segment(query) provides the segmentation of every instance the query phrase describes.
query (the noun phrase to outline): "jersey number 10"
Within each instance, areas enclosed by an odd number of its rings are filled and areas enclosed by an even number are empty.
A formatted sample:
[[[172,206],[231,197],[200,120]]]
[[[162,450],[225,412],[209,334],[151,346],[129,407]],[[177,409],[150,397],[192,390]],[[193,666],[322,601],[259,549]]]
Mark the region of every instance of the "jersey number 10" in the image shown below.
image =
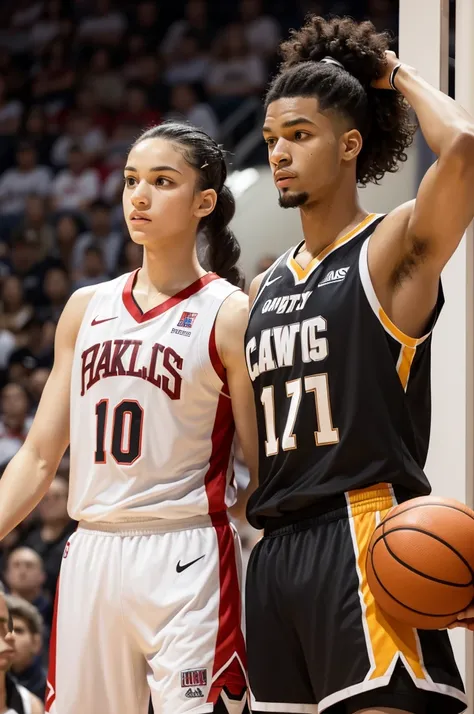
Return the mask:
[[[110,452],[117,464],[124,465],[130,465],[139,458],[141,452],[143,409],[137,401],[131,400],[124,400],[115,407],[112,417],[112,435],[110,447]],[[98,402],[95,410],[97,419],[96,426],[96,440],[95,463],[105,464],[107,460],[107,453],[105,445],[105,439],[107,423],[109,400],[105,399]]]
[[[330,402],[328,375],[324,373],[291,380],[286,382],[286,396],[291,399],[287,419],[281,439],[281,447],[283,451],[297,449],[297,437],[293,432],[303,394],[303,383],[305,393],[314,393],[317,428],[314,432],[316,446],[335,444],[339,442],[339,430],[333,426]],[[280,447],[280,439],[276,436],[275,414],[274,385],[262,388],[261,400],[264,410],[266,432],[265,451],[267,456],[273,456],[279,453]]]

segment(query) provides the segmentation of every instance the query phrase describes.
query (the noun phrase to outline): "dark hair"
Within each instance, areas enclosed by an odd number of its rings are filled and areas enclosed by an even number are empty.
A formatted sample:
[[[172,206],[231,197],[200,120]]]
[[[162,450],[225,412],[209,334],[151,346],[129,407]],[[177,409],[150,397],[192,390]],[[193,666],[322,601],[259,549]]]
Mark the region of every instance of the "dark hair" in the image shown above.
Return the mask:
[[[34,635],[42,635],[43,631],[43,619],[37,608],[29,602],[20,597],[8,594],[9,595],[5,595],[5,599],[10,617],[20,619],[24,621],[30,633]]]
[[[284,97],[317,97],[321,111],[333,110],[341,113],[349,118],[362,135],[363,145],[357,160],[356,178],[359,184],[378,183],[386,172],[397,172],[399,163],[408,159],[405,150],[412,142],[416,126],[411,122],[409,106],[400,93],[392,91],[376,89],[371,86],[372,81],[382,76],[386,66],[385,52],[389,47],[390,38],[388,33],[378,33],[370,21],[359,23],[347,17],[337,17],[327,20],[318,16],[309,16],[301,30],[292,31],[290,39],[280,45],[283,62],[266,95],[265,105]],[[341,63],[343,68],[331,63],[321,63],[322,59],[328,56]]]
[[[235,213],[235,200],[230,190],[225,184],[227,173],[224,153],[218,144],[202,130],[186,123],[167,121],[144,132],[137,140],[134,145],[151,138],[162,138],[171,142],[180,150],[186,161],[198,173],[197,190],[214,189],[217,194],[217,201],[213,212],[201,220],[198,228],[204,231],[208,242],[207,261],[211,270],[235,285],[242,286],[243,276],[237,265],[241,252],[240,245],[228,225]]]

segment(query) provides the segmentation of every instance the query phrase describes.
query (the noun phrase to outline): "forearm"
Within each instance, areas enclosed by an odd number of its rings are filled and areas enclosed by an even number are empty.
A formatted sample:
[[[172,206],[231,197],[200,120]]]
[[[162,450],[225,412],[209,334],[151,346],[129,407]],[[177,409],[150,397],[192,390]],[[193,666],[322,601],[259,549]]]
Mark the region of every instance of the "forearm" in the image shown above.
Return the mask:
[[[46,463],[29,444],[25,443],[9,463],[0,481],[0,541],[12,530],[30,513],[43,497],[55,475],[55,469],[50,468]]]
[[[438,156],[454,145],[458,138],[467,132],[474,132],[474,118],[467,113],[459,104],[442,92],[436,89],[421,77],[415,69],[402,64],[395,77],[395,85],[415,111],[424,137],[430,149]]]

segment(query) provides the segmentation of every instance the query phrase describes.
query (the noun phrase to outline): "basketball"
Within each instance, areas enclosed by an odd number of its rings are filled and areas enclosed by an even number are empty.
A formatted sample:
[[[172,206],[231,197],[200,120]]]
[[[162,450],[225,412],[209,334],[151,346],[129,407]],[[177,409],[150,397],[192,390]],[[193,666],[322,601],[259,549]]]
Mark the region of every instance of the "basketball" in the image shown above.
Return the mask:
[[[391,509],[374,532],[369,546],[367,560],[367,574],[368,584],[377,603],[388,615],[419,629],[443,629],[453,622],[457,614],[468,607],[474,600],[474,512],[465,505],[453,499],[428,496],[413,499]]]

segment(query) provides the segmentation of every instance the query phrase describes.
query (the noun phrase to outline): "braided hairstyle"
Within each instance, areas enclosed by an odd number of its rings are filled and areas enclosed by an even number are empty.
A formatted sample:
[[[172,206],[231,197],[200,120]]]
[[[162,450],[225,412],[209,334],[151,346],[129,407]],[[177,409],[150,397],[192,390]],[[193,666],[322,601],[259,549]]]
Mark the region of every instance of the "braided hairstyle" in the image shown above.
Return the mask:
[[[145,131],[135,142],[134,146],[147,139],[160,138],[170,141],[182,154],[189,165],[196,171],[198,176],[196,188],[200,191],[212,188],[217,192],[217,200],[214,210],[200,221],[199,227],[205,234],[208,244],[207,261],[211,270],[235,285],[243,286],[243,274],[237,266],[241,251],[239,243],[228,225],[235,213],[235,200],[230,190],[225,184],[227,173],[224,153],[217,143],[203,131],[189,124],[173,121],[166,121]]]
[[[265,106],[283,97],[316,97],[321,111],[333,110],[347,117],[362,136],[363,144],[357,159],[356,176],[358,184],[378,183],[386,172],[397,172],[399,163],[407,160],[405,150],[412,142],[416,127],[411,121],[409,105],[398,92],[376,89],[370,83],[383,75],[386,66],[385,51],[389,49],[389,33],[378,33],[370,21],[359,23],[347,17],[337,17],[327,20],[318,16],[309,16],[304,26],[298,31],[293,30],[289,39],[281,44],[282,63],[266,94]],[[320,63],[326,57],[330,57],[342,64],[343,68],[331,63]]]

